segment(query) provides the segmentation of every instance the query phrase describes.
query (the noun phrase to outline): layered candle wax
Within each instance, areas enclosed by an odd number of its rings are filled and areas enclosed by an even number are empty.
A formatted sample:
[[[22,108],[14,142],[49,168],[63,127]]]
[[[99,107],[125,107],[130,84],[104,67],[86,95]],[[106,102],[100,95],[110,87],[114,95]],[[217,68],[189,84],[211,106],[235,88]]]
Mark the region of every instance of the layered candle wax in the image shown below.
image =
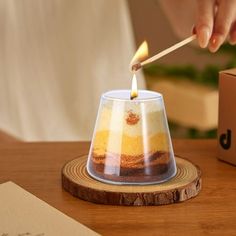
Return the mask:
[[[138,95],[135,99],[130,99],[130,90],[118,90],[108,92],[102,95],[97,119],[87,164],[88,173],[94,178],[107,183],[124,184],[147,184],[163,182],[174,176],[176,172],[176,167],[172,147],[163,101],[162,95],[158,93],[145,90],[139,90]]]

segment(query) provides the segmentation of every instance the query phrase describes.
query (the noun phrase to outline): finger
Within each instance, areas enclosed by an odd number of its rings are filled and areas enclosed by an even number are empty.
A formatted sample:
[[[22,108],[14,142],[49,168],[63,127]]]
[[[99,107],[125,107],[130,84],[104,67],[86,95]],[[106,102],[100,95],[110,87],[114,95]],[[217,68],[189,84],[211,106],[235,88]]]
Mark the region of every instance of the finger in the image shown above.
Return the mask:
[[[232,25],[231,27],[229,41],[231,45],[235,45],[236,43],[236,20]]]
[[[234,0],[222,0],[224,1],[219,1],[218,10],[216,14],[214,25],[213,33],[211,38],[210,41],[209,48],[211,52],[216,52],[223,43],[228,35],[230,30],[231,25],[234,19],[236,7],[236,1]]]
[[[198,3],[197,23],[196,26],[197,37],[199,45],[203,48],[207,47],[210,38],[212,33],[213,28],[214,16],[214,7],[215,1],[213,0],[199,0]]]

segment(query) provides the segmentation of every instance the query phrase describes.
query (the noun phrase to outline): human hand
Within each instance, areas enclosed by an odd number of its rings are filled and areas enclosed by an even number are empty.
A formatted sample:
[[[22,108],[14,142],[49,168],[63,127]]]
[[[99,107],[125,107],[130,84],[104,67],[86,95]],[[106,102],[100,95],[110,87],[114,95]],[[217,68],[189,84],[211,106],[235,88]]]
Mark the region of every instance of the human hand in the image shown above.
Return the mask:
[[[197,0],[197,20],[196,25],[194,31],[196,32],[198,41],[200,47],[204,48],[208,47],[211,52],[216,52],[219,48],[227,39],[232,45],[236,44],[236,0]]]

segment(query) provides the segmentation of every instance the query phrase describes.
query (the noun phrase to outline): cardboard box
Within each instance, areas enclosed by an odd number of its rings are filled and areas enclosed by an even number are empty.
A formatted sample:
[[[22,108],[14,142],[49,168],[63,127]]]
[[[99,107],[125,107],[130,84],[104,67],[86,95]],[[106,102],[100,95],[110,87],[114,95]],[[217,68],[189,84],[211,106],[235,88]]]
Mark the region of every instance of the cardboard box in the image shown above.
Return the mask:
[[[218,139],[218,158],[225,161],[230,163],[236,165],[236,142],[235,138],[236,134],[236,68],[220,72],[219,79],[219,116]]]

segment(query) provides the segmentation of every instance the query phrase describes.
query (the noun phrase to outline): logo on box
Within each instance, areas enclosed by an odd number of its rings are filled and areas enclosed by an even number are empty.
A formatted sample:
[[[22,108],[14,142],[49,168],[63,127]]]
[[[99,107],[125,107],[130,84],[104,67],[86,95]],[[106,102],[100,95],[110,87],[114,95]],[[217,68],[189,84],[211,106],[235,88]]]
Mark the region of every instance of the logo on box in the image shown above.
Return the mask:
[[[219,142],[222,148],[226,150],[230,148],[231,146],[231,130],[229,129],[227,129],[227,132],[220,135]]]

